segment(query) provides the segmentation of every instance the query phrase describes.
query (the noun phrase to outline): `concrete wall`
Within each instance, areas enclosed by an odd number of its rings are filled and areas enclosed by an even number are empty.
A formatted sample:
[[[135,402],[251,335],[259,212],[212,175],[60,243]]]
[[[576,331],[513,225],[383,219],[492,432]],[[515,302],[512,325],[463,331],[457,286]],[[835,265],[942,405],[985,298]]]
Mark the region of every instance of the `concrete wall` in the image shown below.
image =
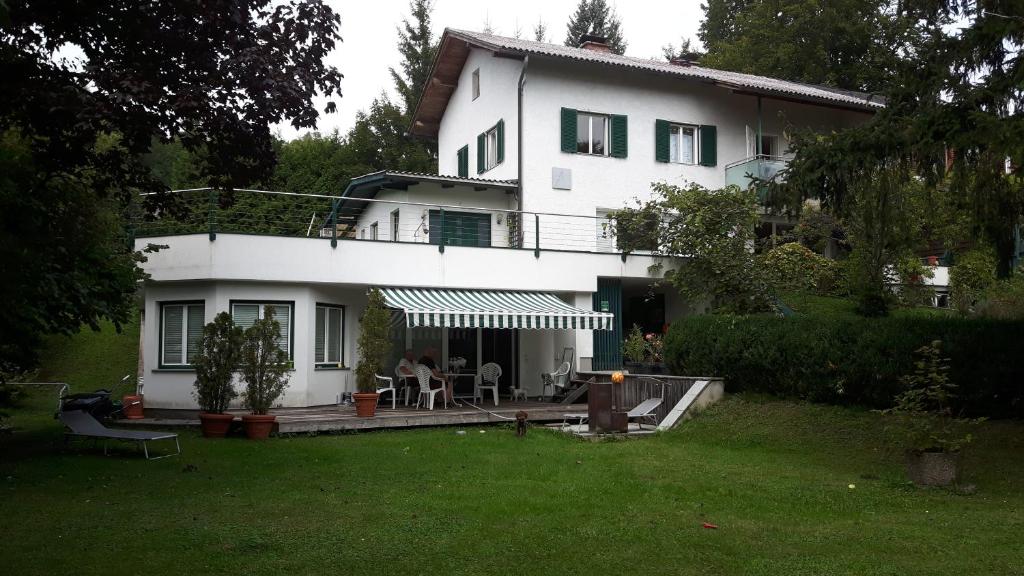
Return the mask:
[[[501,180],[517,178],[517,151],[516,140],[518,119],[517,114],[517,85],[522,63],[518,60],[494,57],[490,52],[473,48],[468,57],[442,119],[438,135],[438,173],[444,175],[457,175],[457,151],[463,146],[469,146],[469,177]],[[504,162],[481,174],[477,173],[477,136],[492,127],[503,118],[505,127]],[[480,71],[480,95],[475,101],[472,97],[472,73],[478,67]]]

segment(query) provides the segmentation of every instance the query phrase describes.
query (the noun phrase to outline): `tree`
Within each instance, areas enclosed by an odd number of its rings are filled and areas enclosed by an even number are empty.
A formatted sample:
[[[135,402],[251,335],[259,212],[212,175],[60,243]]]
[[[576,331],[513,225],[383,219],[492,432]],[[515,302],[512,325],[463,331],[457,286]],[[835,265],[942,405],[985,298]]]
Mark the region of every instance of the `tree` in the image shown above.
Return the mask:
[[[651,250],[655,255],[672,258],[673,267],[664,273],[664,278],[686,299],[692,302],[707,302],[718,312],[743,313],[767,310],[769,306],[766,289],[757,268],[753,247],[755,226],[758,221],[758,205],[754,188],[742,190],[734,186],[712,191],[695,184],[683,187],[657,183],[652,186],[655,198],[635,208],[629,208],[614,212],[610,217],[620,250],[630,252],[639,249]]]
[[[0,6],[4,29],[0,43],[0,72],[4,79],[5,97],[0,103],[0,213],[4,223],[0,239],[0,266],[6,273],[0,292],[6,302],[0,315],[0,363],[9,367],[31,365],[41,333],[72,333],[83,323],[97,329],[100,318],[109,318],[118,327],[131,316],[130,299],[142,274],[137,265],[142,256],[130,249],[119,217],[137,191],[163,189],[142,159],[156,139],[176,138],[187,151],[203,151],[202,179],[223,186],[270,175],[275,158],[270,126],[284,121],[301,128],[314,126],[317,116],[311,97],[318,93],[330,99],[338,94],[341,74],[322,60],[338,41],[339,17],[323,1],[252,2],[241,8],[230,2],[178,3],[142,3],[125,0],[70,4],[53,0],[35,0]],[[78,64],[56,56],[58,49],[80,49],[84,61]],[[166,199],[150,196],[150,208]],[[324,109],[334,111],[333,100]]]
[[[700,60],[705,55],[694,46],[691,39],[687,38],[683,38],[678,48],[674,44],[670,43],[662,47],[663,56],[667,62],[679,59],[695,62]]]
[[[884,89],[888,84],[897,55],[893,49],[905,22],[890,10],[891,0],[709,0],[703,5],[705,16],[698,32],[707,52],[701,64],[711,67],[790,80],[872,92]]]
[[[274,308],[267,306],[264,317],[257,320],[244,332],[240,350],[240,363],[239,370],[242,380],[246,386],[242,394],[243,404],[257,415],[266,415],[289,385],[289,377],[293,370],[288,359],[288,353],[281,348],[282,337],[280,324],[274,317]]]
[[[542,19],[538,19],[537,23],[533,30],[534,36],[534,40],[538,42],[548,42],[547,33],[547,28],[545,24]]]
[[[235,324],[229,312],[220,312],[213,321],[205,325],[199,347],[200,349],[193,362],[196,373],[194,396],[201,410],[211,414],[222,414],[227,410],[231,401],[238,396],[233,383],[233,378],[238,368],[243,339],[243,330]]]
[[[624,54],[627,44],[622,35],[621,22],[613,8],[609,6],[605,0],[580,0],[576,10],[567,24],[567,35],[565,41],[565,46],[579,47],[581,35],[592,34],[605,37],[611,51],[617,54]]]
[[[383,295],[379,289],[373,288],[369,293],[367,306],[360,321],[360,333],[357,344],[359,359],[356,369],[357,387],[360,392],[368,393],[376,391],[376,381],[375,376],[383,372],[383,365],[388,355],[391,344],[389,335],[390,317]]]
[[[434,3],[430,0],[411,0],[409,7],[412,19],[404,18],[398,29],[398,49],[402,57],[400,73],[393,68],[389,68],[390,73],[403,104],[405,113],[410,114],[416,106],[429,76],[431,66],[439,45],[434,40],[431,25],[431,15]]]

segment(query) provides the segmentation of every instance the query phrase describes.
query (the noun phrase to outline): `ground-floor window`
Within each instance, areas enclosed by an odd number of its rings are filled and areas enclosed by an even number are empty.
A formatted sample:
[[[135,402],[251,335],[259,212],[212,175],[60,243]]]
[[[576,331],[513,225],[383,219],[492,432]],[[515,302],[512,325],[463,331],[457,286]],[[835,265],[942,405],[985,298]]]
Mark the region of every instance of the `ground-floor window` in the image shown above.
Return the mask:
[[[320,366],[340,366],[344,364],[343,358],[344,320],[344,306],[319,304],[316,306],[315,321],[315,365]]]
[[[280,348],[288,353],[289,358],[293,358],[292,343],[292,321],[294,302],[265,302],[243,301],[232,301],[230,306],[232,317],[236,325],[244,329],[251,327],[256,320],[265,318],[267,310],[272,308],[274,312],[274,318],[280,325],[279,342]]]
[[[190,366],[199,350],[202,333],[205,322],[205,306],[203,302],[168,302],[160,304],[160,366],[183,367]]]

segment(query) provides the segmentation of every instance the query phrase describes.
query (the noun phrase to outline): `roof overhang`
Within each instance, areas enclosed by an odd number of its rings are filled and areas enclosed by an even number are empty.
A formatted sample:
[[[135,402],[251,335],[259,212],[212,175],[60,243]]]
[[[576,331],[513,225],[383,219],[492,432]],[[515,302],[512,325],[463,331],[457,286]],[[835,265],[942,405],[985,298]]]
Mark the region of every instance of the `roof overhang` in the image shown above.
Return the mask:
[[[666,76],[676,79],[714,85],[736,93],[818,106],[869,113],[873,113],[885,106],[880,97],[867,95],[859,102],[848,99],[842,101],[785,91],[761,88],[694,74],[690,75],[662,66],[643,67],[636,64],[636,59],[625,59],[621,62],[609,61],[582,60],[559,54],[546,53],[542,50],[530,49],[518,49],[485,40],[464,32],[445,28],[427,80],[413,114],[409,132],[415,136],[436,139],[440,124],[472,47],[490,51],[494,56],[519,59],[526,57],[554,60],[566,60],[582,64],[622,68],[643,73]],[[852,97],[856,93],[823,87],[817,88]]]

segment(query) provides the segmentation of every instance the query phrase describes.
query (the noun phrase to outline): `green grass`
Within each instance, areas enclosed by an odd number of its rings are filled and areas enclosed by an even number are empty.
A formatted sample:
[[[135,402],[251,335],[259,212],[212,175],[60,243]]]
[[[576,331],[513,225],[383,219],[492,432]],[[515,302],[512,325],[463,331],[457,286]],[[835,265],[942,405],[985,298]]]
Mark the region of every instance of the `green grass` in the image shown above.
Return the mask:
[[[38,375],[33,379],[43,382],[68,382],[72,392],[84,392],[102,388],[112,390],[117,398],[126,393],[133,392],[135,388],[134,376],[137,372],[139,333],[138,319],[132,318],[118,333],[110,322],[102,322],[100,331],[93,331],[85,326],[77,334],[70,336],[59,335],[48,337],[41,355],[42,360]],[[128,374],[133,375],[127,384],[120,384],[121,379]]]
[[[130,452],[108,458],[93,450],[60,451],[60,427],[51,419],[49,397],[38,395],[12,414],[16,433],[0,439],[0,556],[8,574],[281,574],[285,573],[396,574],[1021,574],[1024,563],[1024,424],[1000,422],[985,423],[967,456],[965,481],[978,485],[974,494],[907,486],[897,455],[886,449],[877,413],[755,398],[730,398],[674,431],[648,439],[590,444],[537,428],[520,440],[507,428],[470,429],[464,437],[443,429],[273,439],[260,443],[241,439],[207,440],[185,432],[181,457],[147,462]],[[719,525],[717,531],[701,527],[705,521]]]

